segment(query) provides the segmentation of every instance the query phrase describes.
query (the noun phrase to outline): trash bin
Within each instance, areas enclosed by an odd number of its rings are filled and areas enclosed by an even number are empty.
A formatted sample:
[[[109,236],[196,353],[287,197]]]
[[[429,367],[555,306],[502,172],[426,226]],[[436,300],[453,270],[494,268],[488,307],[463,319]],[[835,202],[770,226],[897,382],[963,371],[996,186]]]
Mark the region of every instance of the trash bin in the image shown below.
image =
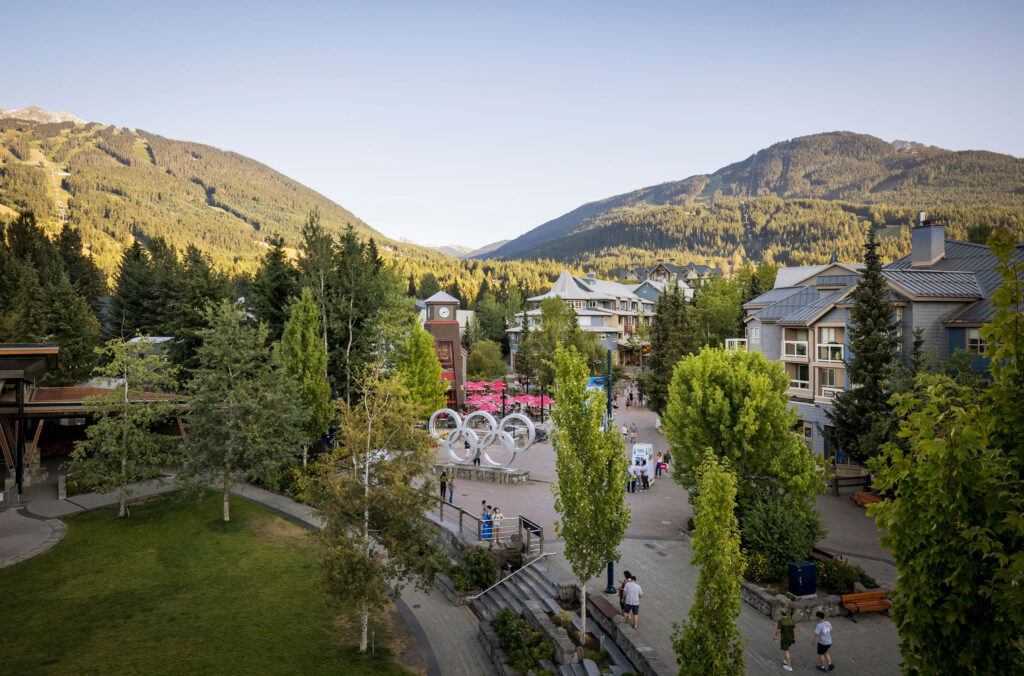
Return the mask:
[[[801,561],[799,562],[789,562],[788,568],[789,592],[796,596],[807,596],[816,594],[816,570],[813,562]]]

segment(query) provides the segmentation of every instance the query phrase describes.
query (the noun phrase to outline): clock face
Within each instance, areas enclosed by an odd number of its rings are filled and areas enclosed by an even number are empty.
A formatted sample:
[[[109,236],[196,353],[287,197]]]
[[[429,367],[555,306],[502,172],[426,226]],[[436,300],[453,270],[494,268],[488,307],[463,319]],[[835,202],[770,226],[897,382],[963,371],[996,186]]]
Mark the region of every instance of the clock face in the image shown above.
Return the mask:
[[[443,319],[448,317],[450,313],[450,309],[447,307],[441,307],[438,311],[438,315]]]

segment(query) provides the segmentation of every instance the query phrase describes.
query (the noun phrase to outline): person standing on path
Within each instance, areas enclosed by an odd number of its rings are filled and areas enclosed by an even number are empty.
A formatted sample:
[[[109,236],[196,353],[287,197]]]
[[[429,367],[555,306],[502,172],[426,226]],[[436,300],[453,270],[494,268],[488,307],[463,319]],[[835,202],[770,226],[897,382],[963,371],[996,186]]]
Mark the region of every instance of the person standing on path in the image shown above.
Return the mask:
[[[656,456],[655,465],[655,477],[657,478],[661,477],[663,461],[663,455],[660,451]]]
[[[641,479],[642,483],[642,490],[647,491],[650,487],[648,462],[644,460],[640,468]]]
[[[634,629],[638,629],[639,604],[643,594],[642,589],[636,580],[636,576],[631,576],[629,581],[623,587],[625,608],[622,616],[628,621],[630,612],[633,616],[633,623]]]
[[[773,639],[779,639],[781,633],[780,647],[784,654],[785,660],[782,664],[783,669],[787,671],[793,671],[789,649],[795,642],[795,622],[789,615],[788,610],[781,610],[782,616],[779,621]]]
[[[638,430],[635,420],[630,426],[630,430],[631,442],[635,444],[637,442],[637,438]]]
[[[623,572],[624,578],[616,588],[618,591],[620,610],[625,616],[624,587],[630,581],[632,574],[627,570]]]
[[[489,540],[492,538],[493,530],[493,519],[492,506],[485,504],[483,515],[482,532],[482,539]]]
[[[623,443],[627,443],[628,432],[628,428],[624,423],[621,430],[622,433]]]
[[[814,640],[816,644],[820,664],[817,668],[821,672],[832,671],[835,667],[829,652],[833,641],[831,635],[832,627],[831,623],[825,620],[825,614],[821,611],[816,612],[817,624],[814,631]],[[828,665],[826,668],[826,659]]]
[[[440,476],[440,495],[443,502],[446,494],[447,486],[447,476],[446,471],[442,471],[442,473]]]
[[[454,476],[448,480],[448,500],[449,504],[453,504],[454,484],[455,486]]]
[[[501,537],[501,524],[504,518],[499,508],[495,507],[492,512],[493,534],[493,539],[500,541]]]

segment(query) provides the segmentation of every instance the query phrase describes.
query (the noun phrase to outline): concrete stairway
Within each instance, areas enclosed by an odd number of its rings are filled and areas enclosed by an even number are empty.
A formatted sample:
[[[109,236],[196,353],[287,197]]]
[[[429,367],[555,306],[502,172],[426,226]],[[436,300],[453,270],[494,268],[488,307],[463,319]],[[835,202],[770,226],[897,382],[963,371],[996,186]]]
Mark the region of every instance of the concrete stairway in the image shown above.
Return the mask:
[[[542,565],[536,564],[522,569],[502,582],[482,596],[473,601],[471,607],[483,620],[491,620],[502,608],[511,607],[517,612],[522,611],[524,601],[532,599],[545,608],[545,600],[558,598],[559,583]]]

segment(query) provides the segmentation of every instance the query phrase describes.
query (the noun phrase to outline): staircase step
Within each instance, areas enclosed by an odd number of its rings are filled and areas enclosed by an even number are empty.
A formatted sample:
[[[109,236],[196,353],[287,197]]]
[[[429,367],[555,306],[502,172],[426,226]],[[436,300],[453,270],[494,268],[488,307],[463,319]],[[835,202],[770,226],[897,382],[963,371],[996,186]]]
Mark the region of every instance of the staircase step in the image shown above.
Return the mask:
[[[550,660],[546,659],[542,659],[538,661],[539,665],[542,670],[547,670],[553,672],[557,672],[556,665]]]
[[[573,672],[570,665],[558,665],[557,676],[573,676]]]
[[[546,572],[535,565],[526,569],[523,574],[528,576],[528,580],[529,578],[539,590],[547,592],[547,596],[558,597],[559,585]]]
[[[530,598],[539,602],[543,602],[543,599],[551,596],[550,591],[530,578],[522,576],[517,576],[518,580],[516,582],[517,586]]]
[[[600,676],[601,672],[597,665],[597,663],[590,659],[584,659],[582,663],[586,676]]]

